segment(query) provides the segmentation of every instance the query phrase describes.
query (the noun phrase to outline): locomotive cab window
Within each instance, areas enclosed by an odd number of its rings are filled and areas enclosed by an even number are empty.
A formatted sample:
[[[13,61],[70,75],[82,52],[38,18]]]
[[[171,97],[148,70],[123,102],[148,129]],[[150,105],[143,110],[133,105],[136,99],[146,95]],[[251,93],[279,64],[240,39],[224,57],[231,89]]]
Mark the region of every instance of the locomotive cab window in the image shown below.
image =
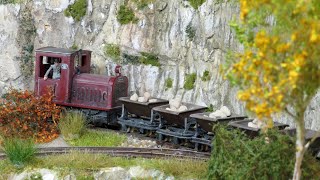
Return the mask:
[[[61,63],[61,58],[58,58],[46,56],[40,56],[40,72],[39,77],[40,77],[44,78],[47,71],[50,69],[51,65],[54,65],[55,62]],[[48,78],[51,79],[53,78],[53,72],[54,71],[50,70],[47,75]]]

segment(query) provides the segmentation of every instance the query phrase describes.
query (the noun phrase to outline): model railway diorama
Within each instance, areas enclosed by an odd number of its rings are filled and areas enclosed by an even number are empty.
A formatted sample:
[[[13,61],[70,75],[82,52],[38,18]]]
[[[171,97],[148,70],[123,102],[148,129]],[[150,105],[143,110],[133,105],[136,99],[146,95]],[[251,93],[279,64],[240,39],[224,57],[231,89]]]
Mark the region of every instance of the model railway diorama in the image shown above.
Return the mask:
[[[44,47],[36,50],[35,81],[34,92],[39,96],[43,95],[49,87],[53,90],[54,96],[54,102],[58,105],[78,110],[84,113],[90,123],[99,126],[120,125],[122,131],[130,132],[130,129],[136,129],[141,133],[149,136],[158,138],[159,141],[169,141],[174,144],[187,145],[198,150],[210,150],[212,147],[212,141],[214,137],[213,127],[218,123],[227,125],[231,127],[240,129],[253,138],[259,134],[260,129],[255,127],[249,127],[248,123],[252,121],[245,115],[235,114],[227,109],[225,115],[220,115],[221,111],[214,114],[206,111],[207,107],[184,102],[176,102],[169,100],[152,97],[147,92],[141,98],[136,94],[130,97],[128,95],[128,77],[121,75],[121,66],[116,66],[114,76],[99,75],[90,73],[91,57],[91,51],[85,50],[76,51],[67,49],[51,47]],[[50,73],[45,80],[46,72],[55,61],[61,64],[61,75],[59,79],[54,79]],[[290,135],[295,135],[295,129],[285,129],[288,125],[280,123],[275,123],[275,127]],[[316,154],[320,149],[320,137],[317,137],[311,147],[312,151]],[[316,132],[311,130],[307,130],[307,138],[310,139]]]

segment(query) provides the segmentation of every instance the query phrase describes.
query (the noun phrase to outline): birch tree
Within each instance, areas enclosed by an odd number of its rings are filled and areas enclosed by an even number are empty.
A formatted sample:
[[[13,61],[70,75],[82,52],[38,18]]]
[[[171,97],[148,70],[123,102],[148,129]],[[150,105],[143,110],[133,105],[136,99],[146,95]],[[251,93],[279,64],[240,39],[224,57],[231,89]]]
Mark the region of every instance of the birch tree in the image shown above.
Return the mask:
[[[239,99],[246,102],[246,108],[257,116],[258,119],[265,122],[268,128],[273,127],[272,115],[280,112],[284,112],[290,115],[295,122],[297,129],[296,152],[296,160],[293,175],[293,179],[300,179],[301,175],[301,165],[304,154],[309,146],[310,142],[305,142],[305,113],[308,105],[317,92],[320,86],[320,0],[240,0],[240,20],[231,24],[235,31],[238,39],[244,48],[242,52],[233,54],[231,61],[226,72],[230,81],[240,87],[238,94]]]

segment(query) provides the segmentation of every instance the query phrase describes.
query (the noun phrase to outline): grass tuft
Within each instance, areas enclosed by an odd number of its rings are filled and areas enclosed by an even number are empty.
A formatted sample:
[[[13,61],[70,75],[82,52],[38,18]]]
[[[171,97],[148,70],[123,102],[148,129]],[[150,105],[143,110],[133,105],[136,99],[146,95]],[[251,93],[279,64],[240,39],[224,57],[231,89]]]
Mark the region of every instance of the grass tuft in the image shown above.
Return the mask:
[[[140,10],[148,6],[148,4],[152,3],[154,0],[133,0],[133,1],[137,6],[139,10]]]
[[[3,149],[11,163],[18,166],[23,166],[27,163],[31,161],[34,156],[36,151],[36,148],[34,143],[32,139],[24,140],[16,138],[5,138],[3,144]]]
[[[123,135],[113,132],[101,131],[87,130],[85,134],[84,134],[79,138],[68,141],[71,145],[76,146],[102,146],[115,147],[119,146],[128,139],[127,138],[125,135]]]
[[[184,85],[184,87],[186,90],[190,90],[194,88],[194,84],[196,80],[196,73],[191,73],[193,74],[187,74],[186,77]]]
[[[59,124],[59,128],[61,133],[64,137],[66,140],[70,140],[78,138],[85,132],[86,126],[86,118],[81,112],[75,111],[70,111],[72,112],[68,112],[61,117]]]

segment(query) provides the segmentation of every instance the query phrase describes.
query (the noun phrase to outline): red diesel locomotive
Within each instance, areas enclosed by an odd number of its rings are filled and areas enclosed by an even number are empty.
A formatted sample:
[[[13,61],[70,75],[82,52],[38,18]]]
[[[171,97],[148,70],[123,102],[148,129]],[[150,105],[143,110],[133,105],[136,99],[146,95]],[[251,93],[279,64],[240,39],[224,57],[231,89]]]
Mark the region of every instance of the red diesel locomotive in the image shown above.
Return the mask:
[[[108,124],[112,124],[116,123],[117,117],[121,112],[121,105],[117,98],[128,96],[128,78],[121,75],[120,66],[116,66],[115,71],[115,76],[109,76],[93,74],[90,74],[91,56],[91,51],[85,50],[80,50],[78,51],[60,48],[50,47],[44,47],[36,50],[35,81],[34,92],[39,96],[43,95],[46,91],[48,87],[53,89],[54,97],[54,101],[56,104],[80,110],[88,117],[89,121],[97,125]],[[47,79],[44,78],[48,69],[54,64],[54,60],[59,62],[60,79],[52,79],[52,73],[48,75]]]

